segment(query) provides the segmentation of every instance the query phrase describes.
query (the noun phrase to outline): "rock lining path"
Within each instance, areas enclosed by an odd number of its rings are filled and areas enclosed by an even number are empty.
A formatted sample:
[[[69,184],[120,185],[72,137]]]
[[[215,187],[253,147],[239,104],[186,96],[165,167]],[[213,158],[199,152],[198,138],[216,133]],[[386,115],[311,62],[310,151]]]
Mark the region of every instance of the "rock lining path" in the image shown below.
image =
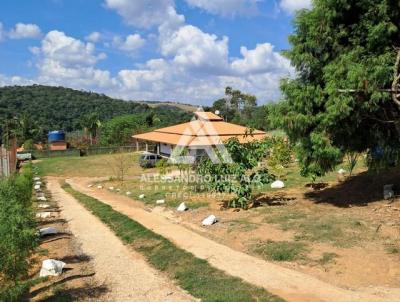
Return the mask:
[[[53,178],[49,177],[47,186],[52,195],[53,199],[57,201],[61,209],[61,215],[68,220],[70,229],[81,245],[82,251],[93,258],[96,279],[101,284],[106,285],[109,290],[103,297],[106,301],[121,302],[135,301],[164,302],[169,301],[173,302],[178,301],[198,301],[178,287],[156,270],[150,266],[140,254],[133,251],[123,244],[106,225],[88,211],[76,200],[62,189],[57,178]]]
[[[288,269],[235,250],[204,237],[156,213],[147,211],[140,204],[125,196],[112,193],[106,190],[91,188],[87,186],[94,179],[82,178],[73,178],[66,180],[74,189],[97,199],[111,206],[116,210],[128,216],[148,228],[170,240],[183,249],[194,254],[196,257],[207,260],[213,266],[224,271],[229,274],[240,278],[250,283],[264,288],[288,301],[317,301],[366,302],[372,302],[389,301],[377,293],[363,292],[343,288],[332,285],[300,272]],[[400,301],[400,299],[390,300],[391,301]]]

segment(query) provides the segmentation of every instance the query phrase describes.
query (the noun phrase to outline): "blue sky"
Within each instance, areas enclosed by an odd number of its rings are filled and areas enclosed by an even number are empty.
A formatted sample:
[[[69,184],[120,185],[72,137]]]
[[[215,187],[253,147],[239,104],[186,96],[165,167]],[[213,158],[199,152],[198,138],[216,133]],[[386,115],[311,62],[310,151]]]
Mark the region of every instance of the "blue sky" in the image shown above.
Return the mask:
[[[310,0],[114,0],[22,0],[16,1],[1,1],[0,6],[0,86],[38,84],[57,85],[105,93],[112,96],[135,100],[172,100],[196,104],[208,104],[223,95],[224,87],[228,85],[256,95],[260,104],[279,99],[279,80],[284,77],[292,76],[294,72],[289,61],[280,54],[281,50],[289,48],[287,37],[293,30],[292,23],[293,15],[297,9],[310,8]]]

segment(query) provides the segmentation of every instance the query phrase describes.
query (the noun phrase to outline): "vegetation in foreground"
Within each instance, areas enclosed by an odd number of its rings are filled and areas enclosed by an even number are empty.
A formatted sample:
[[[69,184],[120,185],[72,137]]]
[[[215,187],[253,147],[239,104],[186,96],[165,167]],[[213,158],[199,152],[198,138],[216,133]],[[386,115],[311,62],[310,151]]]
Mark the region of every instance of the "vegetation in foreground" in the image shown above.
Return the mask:
[[[29,258],[32,254],[38,245],[38,237],[36,233],[36,224],[34,214],[32,208],[32,194],[33,184],[31,167],[25,167],[21,175],[14,175],[6,179],[0,181],[0,301],[14,302],[21,301],[21,297],[26,294],[30,287],[36,281],[28,280]]]
[[[196,258],[191,254],[179,248],[163,237],[155,233],[128,217],[114,210],[109,206],[93,198],[72,189],[68,184],[64,184],[62,188],[72,195],[79,201],[89,210],[111,228],[125,243],[130,245],[136,250],[143,254],[149,262],[158,269],[166,273],[172,278],[176,280],[180,287],[186,290],[192,295],[206,302],[215,301],[236,301],[240,302],[251,301],[283,301],[282,299],[271,294],[265,290],[244,282],[241,279],[229,276],[223,272],[209,265],[207,261]]]

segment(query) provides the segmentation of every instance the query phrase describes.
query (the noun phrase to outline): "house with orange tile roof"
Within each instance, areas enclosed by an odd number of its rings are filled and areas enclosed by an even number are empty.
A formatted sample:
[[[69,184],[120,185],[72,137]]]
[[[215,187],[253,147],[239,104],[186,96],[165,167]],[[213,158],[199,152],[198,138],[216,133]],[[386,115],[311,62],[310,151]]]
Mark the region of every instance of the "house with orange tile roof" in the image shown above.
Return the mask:
[[[222,145],[231,138],[235,137],[242,143],[246,143],[255,140],[260,140],[267,136],[265,132],[258,130],[250,129],[243,126],[231,123],[225,122],[223,118],[211,112],[198,111],[194,113],[194,118],[189,122],[158,129],[142,134],[133,135],[137,145],[141,142],[145,142],[147,152],[148,150],[148,143],[156,144],[155,153],[169,157],[176,146],[184,147],[189,150],[189,155],[195,157],[202,156],[206,147]]]

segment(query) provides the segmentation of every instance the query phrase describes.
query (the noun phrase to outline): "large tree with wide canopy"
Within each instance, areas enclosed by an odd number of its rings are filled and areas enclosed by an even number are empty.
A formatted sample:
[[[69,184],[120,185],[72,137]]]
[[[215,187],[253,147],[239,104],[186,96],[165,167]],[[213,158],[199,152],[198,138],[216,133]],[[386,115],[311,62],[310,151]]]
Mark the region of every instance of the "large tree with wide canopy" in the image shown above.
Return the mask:
[[[314,0],[312,9],[298,12],[294,22],[295,30],[289,39],[292,47],[285,53],[297,70],[296,78],[283,81],[281,87],[284,99],[276,108],[275,121],[285,129],[290,139],[297,144],[303,175],[322,175],[336,166],[346,153],[369,151],[370,164],[385,163],[396,161],[400,152],[400,104],[397,93],[398,81],[398,56],[400,44],[400,0]]]

